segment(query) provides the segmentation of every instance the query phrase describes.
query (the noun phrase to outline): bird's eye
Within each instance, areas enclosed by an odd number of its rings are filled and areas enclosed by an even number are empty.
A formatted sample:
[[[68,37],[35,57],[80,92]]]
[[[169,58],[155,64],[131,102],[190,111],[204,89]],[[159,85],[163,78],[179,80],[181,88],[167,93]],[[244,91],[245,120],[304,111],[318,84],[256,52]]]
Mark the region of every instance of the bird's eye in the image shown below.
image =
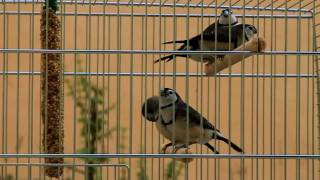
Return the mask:
[[[169,91],[169,94],[173,94],[172,91]]]

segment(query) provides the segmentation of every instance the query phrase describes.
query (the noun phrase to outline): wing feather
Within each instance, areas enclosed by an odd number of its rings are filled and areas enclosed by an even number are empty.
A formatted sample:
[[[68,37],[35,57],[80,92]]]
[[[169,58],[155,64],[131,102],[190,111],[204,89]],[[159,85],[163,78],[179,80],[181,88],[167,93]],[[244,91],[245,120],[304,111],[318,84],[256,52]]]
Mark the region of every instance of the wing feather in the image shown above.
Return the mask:
[[[190,105],[189,107],[189,122],[191,127],[194,126],[198,126],[201,124],[201,120],[202,120],[202,124],[204,129],[209,129],[216,130],[219,132],[209,121],[193,108]],[[183,119],[187,120],[186,116],[187,112],[188,105],[186,103],[182,102],[181,102],[176,105],[176,119]]]

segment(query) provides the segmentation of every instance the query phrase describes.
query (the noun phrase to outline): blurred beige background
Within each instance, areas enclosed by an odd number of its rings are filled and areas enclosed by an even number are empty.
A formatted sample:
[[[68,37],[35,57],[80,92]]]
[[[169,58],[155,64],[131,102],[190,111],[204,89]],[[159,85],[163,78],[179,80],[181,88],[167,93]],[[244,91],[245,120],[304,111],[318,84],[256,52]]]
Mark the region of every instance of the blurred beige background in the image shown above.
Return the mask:
[[[114,128],[119,124],[127,131],[115,133],[104,141],[105,149],[99,144],[99,153],[117,153],[118,142],[124,145],[123,153],[157,153],[164,141],[151,122],[146,122],[141,116],[141,105],[146,98],[157,94],[160,87],[176,88],[183,99],[200,112],[236,143],[242,146],[247,154],[319,154],[319,122],[317,115],[316,78],[295,78],[256,77],[240,78],[218,77],[128,76],[97,76],[91,75],[90,79],[92,83],[100,87],[105,83],[106,89],[105,106],[118,105],[106,116],[109,126],[104,128]],[[174,13],[173,7],[161,7],[162,17],[157,16],[145,17],[144,14],[158,14],[161,10],[156,6],[119,6],[118,10],[116,6],[86,5],[66,5],[61,8],[62,12],[73,13],[77,11],[78,15],[60,15],[62,24],[62,48],[69,49],[173,50],[173,46],[160,44],[173,38],[180,39],[194,36],[214,21],[216,18],[200,17],[176,17],[175,22],[173,17],[163,15]],[[5,75],[0,75],[0,116],[0,141],[1,153],[17,153],[17,144],[19,145],[18,153],[40,153],[41,132],[40,109],[40,75]],[[295,179],[299,175],[301,179],[319,179],[319,160],[287,160],[253,159],[238,160],[198,159],[188,164],[188,179],[197,179],[276,179]],[[204,66],[191,60],[187,61],[183,58],[177,58],[177,63],[153,64],[153,60],[158,58],[160,54],[118,54],[76,54],[63,54],[65,72],[74,72],[74,61],[81,61],[82,69],[88,72],[101,72],[112,73],[121,72],[150,73],[155,72],[202,73]],[[312,18],[276,18],[277,15],[285,15],[282,11],[259,11],[260,16],[274,14],[273,18],[242,17],[242,13],[256,15],[258,11],[246,10],[234,10],[241,22],[253,24],[258,28],[260,36],[265,38],[268,51],[313,51],[314,33]],[[22,14],[18,16],[8,12],[32,12],[33,6],[29,4],[2,4],[0,6],[1,12],[6,11],[6,15],[0,14],[0,48],[40,48],[40,17],[38,13],[42,7],[38,4],[34,6],[35,15]],[[297,74],[315,74],[314,57],[303,55],[262,55],[251,57],[221,73],[272,74]],[[80,133],[81,126],[74,117],[76,107],[72,98],[66,94],[70,91],[65,85],[64,109],[65,113],[65,153],[75,153],[84,145]],[[1,53],[0,58],[0,71],[40,71],[40,54],[20,53]],[[146,159],[146,168],[148,179],[163,179],[169,159]],[[111,159],[112,163],[124,162],[130,165],[132,179],[137,179],[138,159]],[[175,13],[180,14],[201,14],[202,8],[177,8]],[[103,13],[110,13],[141,13],[138,17],[106,15],[100,16],[93,13]],[[191,150],[195,153],[211,153],[204,147],[194,145]],[[115,178],[113,169],[109,167],[109,171],[104,170],[103,177]],[[220,153],[230,153],[226,144],[222,143],[218,146]],[[32,167],[32,179],[39,179],[39,168]],[[203,8],[203,14],[216,14],[216,8]],[[21,180],[28,172],[26,167],[20,167]],[[73,172],[66,168],[64,178],[71,177]],[[7,172],[15,174],[15,167],[10,167]],[[187,169],[183,168],[180,178],[184,178]],[[74,81],[73,76],[65,76],[65,80]],[[81,173],[75,172],[76,178],[84,178]],[[80,13],[92,12],[91,16],[84,16]],[[39,159],[31,159],[30,162],[39,162]],[[320,23],[319,17],[315,17],[315,22]],[[296,17],[299,13],[288,12]],[[18,162],[29,162],[26,158]],[[15,158],[6,162],[16,162]],[[271,2],[265,2],[261,6],[267,5]],[[310,13],[301,13],[304,17]],[[72,163],[72,158],[65,161]],[[274,7],[283,3],[277,2]],[[254,1],[248,5],[256,5]],[[293,4],[299,1],[289,1]],[[217,9],[218,15],[222,9]],[[78,158],[76,162],[83,163]],[[241,1],[237,5],[244,5]],[[315,30],[318,35],[320,30]]]

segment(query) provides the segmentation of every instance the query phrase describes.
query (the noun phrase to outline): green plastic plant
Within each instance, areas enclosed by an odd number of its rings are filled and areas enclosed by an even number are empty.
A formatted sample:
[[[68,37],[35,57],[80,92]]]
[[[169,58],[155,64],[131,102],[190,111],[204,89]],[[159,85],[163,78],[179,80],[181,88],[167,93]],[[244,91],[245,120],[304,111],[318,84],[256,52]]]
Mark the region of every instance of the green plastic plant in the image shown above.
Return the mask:
[[[183,167],[183,164],[178,162],[174,162],[172,159],[168,164],[167,166],[165,175],[167,180],[176,179],[181,175]]]
[[[46,0],[45,3],[45,8],[48,3],[49,8],[51,8],[55,13],[59,8],[58,9],[58,4],[57,0]]]
[[[138,166],[137,179],[140,180],[147,180],[149,179],[146,172],[146,168],[145,159],[140,158],[138,161]],[[140,148],[140,153],[143,153],[143,145],[141,145]]]
[[[77,78],[76,83],[76,90],[73,86],[74,82],[66,81],[69,91],[68,95],[73,97],[75,101],[77,109],[80,111],[80,115],[78,118],[78,122],[82,125],[81,130],[81,136],[84,142],[84,146],[78,150],[79,153],[94,154],[98,153],[98,146],[103,140],[105,138],[109,137],[115,129],[109,128],[108,132],[103,131],[106,124],[106,121],[103,116],[111,111],[115,107],[113,106],[106,108],[103,107],[104,103],[104,94],[105,90],[98,86],[91,83],[88,77],[82,76]],[[101,179],[101,175],[98,170],[98,167],[88,166],[86,173],[86,179],[92,180],[95,179]],[[83,158],[87,164],[96,164],[103,163],[107,161],[107,159],[97,158]]]

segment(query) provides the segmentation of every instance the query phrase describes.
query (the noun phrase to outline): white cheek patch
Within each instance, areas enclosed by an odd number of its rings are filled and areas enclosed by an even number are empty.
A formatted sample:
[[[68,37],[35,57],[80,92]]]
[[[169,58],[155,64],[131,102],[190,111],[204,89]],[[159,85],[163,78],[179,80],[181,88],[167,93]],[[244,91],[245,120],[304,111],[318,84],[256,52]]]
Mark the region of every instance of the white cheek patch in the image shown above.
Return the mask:
[[[232,24],[236,22],[237,22],[237,18],[233,15],[230,16],[232,17],[228,17],[220,16],[219,20],[219,24],[228,25],[230,21],[230,24]]]

